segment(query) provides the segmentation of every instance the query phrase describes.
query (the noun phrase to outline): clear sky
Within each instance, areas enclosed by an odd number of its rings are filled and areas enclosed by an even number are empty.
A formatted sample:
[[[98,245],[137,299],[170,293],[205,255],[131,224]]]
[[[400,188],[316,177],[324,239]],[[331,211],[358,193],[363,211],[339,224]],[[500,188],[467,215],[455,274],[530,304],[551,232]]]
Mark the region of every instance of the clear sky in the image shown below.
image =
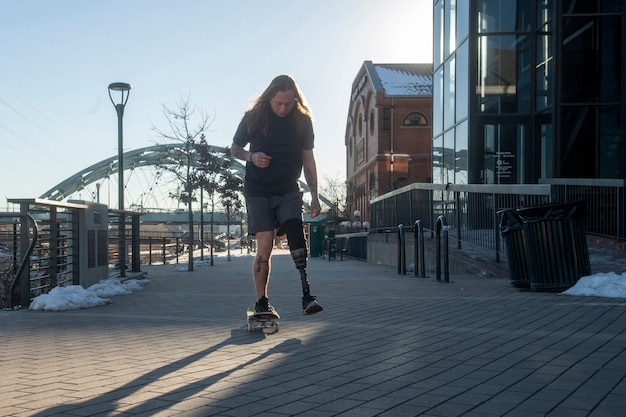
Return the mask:
[[[124,149],[128,151],[162,142],[151,127],[166,127],[163,106],[174,110],[181,97],[208,113],[213,121],[207,138],[210,144],[228,146],[243,112],[277,74],[291,74],[299,84],[313,112],[316,138],[315,150],[320,180],[325,176],[345,178],[344,137],[351,85],[365,60],[377,63],[432,63],[432,0],[116,0],[3,0],[0,15],[0,144],[2,151],[0,197],[1,210],[5,209],[6,198],[35,198],[82,169],[117,154],[117,115],[108,95],[108,85],[112,82],[127,82],[133,85],[124,115]]]

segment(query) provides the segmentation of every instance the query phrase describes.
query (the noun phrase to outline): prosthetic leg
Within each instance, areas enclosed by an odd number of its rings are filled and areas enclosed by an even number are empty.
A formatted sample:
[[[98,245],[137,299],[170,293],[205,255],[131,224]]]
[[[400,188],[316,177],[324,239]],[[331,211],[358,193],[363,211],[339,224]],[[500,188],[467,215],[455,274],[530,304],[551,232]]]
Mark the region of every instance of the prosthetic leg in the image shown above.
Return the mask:
[[[311,295],[310,286],[308,281],[306,269],[307,263],[307,251],[301,219],[290,219],[284,223],[283,228],[287,236],[291,255],[296,267],[300,274],[303,294],[302,301],[303,310],[304,314],[313,314],[323,310],[322,306],[318,303],[315,296]]]

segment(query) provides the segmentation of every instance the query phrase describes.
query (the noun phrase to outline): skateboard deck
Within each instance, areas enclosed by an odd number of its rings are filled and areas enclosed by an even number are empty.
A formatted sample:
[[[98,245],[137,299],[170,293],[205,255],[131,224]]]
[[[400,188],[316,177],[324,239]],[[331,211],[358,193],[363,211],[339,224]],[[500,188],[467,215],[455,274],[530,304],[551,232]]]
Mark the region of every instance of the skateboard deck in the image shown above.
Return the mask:
[[[279,321],[280,317],[277,312],[269,313],[255,313],[255,306],[253,303],[247,310],[247,325],[248,331],[250,331],[269,328],[275,331],[279,331]]]

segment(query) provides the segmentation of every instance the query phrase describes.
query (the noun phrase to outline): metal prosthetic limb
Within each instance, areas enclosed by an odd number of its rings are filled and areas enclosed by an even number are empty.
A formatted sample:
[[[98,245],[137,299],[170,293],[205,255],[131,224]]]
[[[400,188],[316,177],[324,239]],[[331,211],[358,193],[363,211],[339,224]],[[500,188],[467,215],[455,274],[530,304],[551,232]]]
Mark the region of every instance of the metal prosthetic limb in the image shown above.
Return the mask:
[[[297,219],[298,220],[285,222],[285,230],[287,234],[291,250],[290,253],[297,269],[300,273],[303,294],[302,303],[303,313],[308,315],[317,313],[323,310],[322,306],[318,303],[316,297],[311,295],[306,269],[307,263],[307,250],[301,220]]]
[[[307,257],[307,252],[306,248],[300,248],[302,249],[297,249],[290,252],[296,266],[296,267],[300,273],[302,288],[304,297],[310,297],[310,288],[308,280],[306,271]]]
[[[295,218],[285,221],[282,226],[287,236],[291,255],[296,267],[300,273],[300,275],[304,297],[308,298],[310,295],[310,288],[306,273],[307,259],[306,241],[304,236],[302,220]]]

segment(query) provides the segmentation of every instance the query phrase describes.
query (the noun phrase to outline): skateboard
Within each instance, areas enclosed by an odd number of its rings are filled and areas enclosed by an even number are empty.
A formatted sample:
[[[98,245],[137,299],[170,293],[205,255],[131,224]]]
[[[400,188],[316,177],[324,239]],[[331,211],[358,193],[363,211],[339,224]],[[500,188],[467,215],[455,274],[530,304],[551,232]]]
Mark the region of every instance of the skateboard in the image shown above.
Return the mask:
[[[248,331],[252,331],[260,329],[262,330],[267,328],[272,329],[276,332],[279,330],[279,321],[280,317],[277,312],[259,313],[255,313],[255,306],[253,303],[247,310],[247,327]]]

